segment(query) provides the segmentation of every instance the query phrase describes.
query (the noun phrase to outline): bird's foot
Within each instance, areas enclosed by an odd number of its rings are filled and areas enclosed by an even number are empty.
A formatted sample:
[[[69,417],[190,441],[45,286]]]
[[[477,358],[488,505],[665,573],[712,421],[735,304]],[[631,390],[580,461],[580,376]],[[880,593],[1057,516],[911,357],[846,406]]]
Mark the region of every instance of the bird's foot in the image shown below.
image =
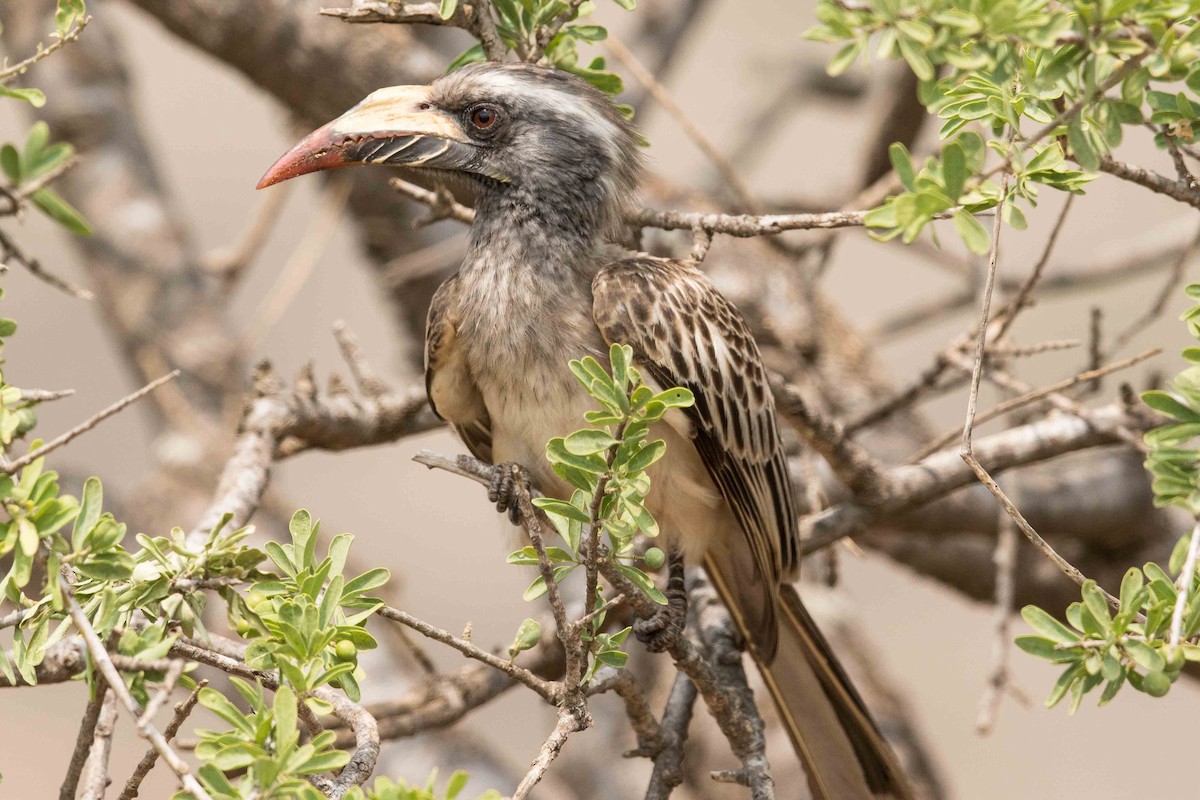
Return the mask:
[[[672,554],[669,561],[669,576],[666,591],[667,605],[658,608],[654,614],[647,618],[637,620],[632,626],[632,631],[638,639],[650,652],[659,653],[669,651],[682,635],[686,624],[688,604],[684,580],[684,565],[682,555]]]
[[[514,525],[521,525],[521,513],[519,503],[520,490],[523,489],[527,495],[533,485],[528,472],[523,466],[514,462],[505,462],[497,465],[494,469],[488,491],[489,501],[494,503],[498,512],[507,513],[510,520]]]

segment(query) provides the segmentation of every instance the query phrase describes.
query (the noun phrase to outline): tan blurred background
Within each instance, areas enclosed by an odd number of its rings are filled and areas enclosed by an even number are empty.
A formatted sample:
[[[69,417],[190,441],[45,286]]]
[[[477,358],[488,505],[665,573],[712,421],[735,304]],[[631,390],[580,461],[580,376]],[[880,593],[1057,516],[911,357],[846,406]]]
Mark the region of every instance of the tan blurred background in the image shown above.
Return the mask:
[[[1052,667],[1014,652],[1015,684],[1035,700],[1030,709],[1006,698],[995,732],[985,739],[974,734],[975,713],[992,655],[992,611],[875,556],[843,559],[842,588],[888,675],[906,696],[951,798],[1131,798],[1152,774],[1166,796],[1180,796],[1192,786],[1190,730],[1200,704],[1196,684],[1187,680],[1161,702],[1127,690],[1109,707],[1097,710],[1090,699],[1075,717],[1039,706],[1057,674]],[[507,545],[480,490],[452,477],[427,471],[408,460],[418,447],[460,450],[449,434],[435,433],[369,451],[304,455],[279,467],[275,484],[292,503],[357,536],[357,547],[371,562],[392,567],[412,613],[453,631],[472,621],[475,642],[505,644],[528,609],[519,597],[527,576],[502,562]],[[176,207],[204,251],[227,246],[242,232],[263,198],[252,190],[259,175],[293,140],[287,120],[274,102],[224,66],[190,49],[120,2],[101,0],[90,7],[100,24],[115,30],[131,56],[140,123],[151,139]],[[680,103],[719,145],[731,148],[747,137],[747,120],[782,93],[797,71],[819,66],[832,51],[800,38],[814,18],[809,0],[721,0],[710,3],[672,70],[668,83]],[[7,351],[6,377],[21,386],[77,389],[76,397],[42,408],[41,435],[60,431],[135,387],[119,363],[99,306],[66,297],[16,269],[6,275],[3,313],[21,324]],[[330,331],[334,320],[348,320],[374,364],[402,386],[416,377],[403,369],[405,350],[357,252],[352,228],[344,218],[313,273],[250,359],[269,358],[288,376],[312,358],[321,374],[341,367]],[[750,183],[763,197],[792,197],[833,209],[860,175],[859,153],[871,131],[870,98],[863,102],[800,102],[782,118],[782,129],[743,164]],[[82,686],[0,692],[0,798],[54,797],[84,705]],[[848,232],[825,281],[830,294],[862,329],[950,287],[948,276],[911,255]],[[1193,225],[1196,214],[1170,201],[1102,179],[1077,203],[1056,260],[1076,265],[1153,237],[1161,226]],[[100,474],[118,497],[138,484],[153,446],[135,407],[63,450],[57,463],[77,475]],[[1144,311],[1164,278],[1161,272],[1078,300],[1044,300],[1021,324],[1022,342],[1083,336],[1091,303],[1099,304],[1114,327]],[[550,712],[529,694],[513,691],[454,731],[489,743],[501,763],[522,770],[551,722]],[[297,181],[263,253],[234,298],[233,324],[244,327],[297,243],[319,214],[317,181]],[[653,170],[686,185],[707,186],[712,170],[669,117],[649,104],[642,113]],[[890,343],[877,353],[897,382],[911,376],[970,321],[969,311]],[[1023,276],[1039,252],[1061,201],[1048,195],[1025,233],[1006,232],[1002,270]],[[49,268],[78,280],[85,279],[65,236],[32,213],[18,235]],[[447,769],[456,763],[443,738],[425,746],[407,739],[390,745],[383,769],[421,779],[440,758]],[[1026,380],[1044,382],[1071,373],[1082,355],[1047,355],[1022,366]],[[142,750],[122,718],[112,774],[122,780]],[[932,405],[934,429],[947,429],[961,420],[965,390]],[[1141,344],[1183,345],[1185,331],[1170,316],[1141,336]],[[0,140],[23,134],[28,119],[0,118]],[[628,22],[608,3],[600,3],[599,17],[618,31]],[[1162,159],[1146,142],[1130,149],[1130,160]],[[158,772],[145,797],[166,797],[170,785]],[[720,241],[713,256],[737,257],[738,241]],[[588,734],[573,739],[567,749],[592,747]],[[386,696],[389,686],[368,683],[373,697]],[[1153,362],[1173,372],[1173,355]],[[470,788],[490,787],[481,773]]]

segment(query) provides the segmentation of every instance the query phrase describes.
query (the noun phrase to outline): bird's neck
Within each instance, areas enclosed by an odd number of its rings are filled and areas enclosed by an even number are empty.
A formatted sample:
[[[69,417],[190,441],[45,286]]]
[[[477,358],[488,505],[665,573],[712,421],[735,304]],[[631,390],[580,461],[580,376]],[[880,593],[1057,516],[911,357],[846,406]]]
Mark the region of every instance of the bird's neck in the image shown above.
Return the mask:
[[[553,184],[539,188],[511,185],[484,190],[477,196],[475,220],[469,240],[467,258],[463,268],[493,268],[499,263],[515,269],[530,269],[547,279],[563,279],[573,276],[590,278],[596,262],[595,254],[604,244],[611,217],[604,201],[594,187]]]

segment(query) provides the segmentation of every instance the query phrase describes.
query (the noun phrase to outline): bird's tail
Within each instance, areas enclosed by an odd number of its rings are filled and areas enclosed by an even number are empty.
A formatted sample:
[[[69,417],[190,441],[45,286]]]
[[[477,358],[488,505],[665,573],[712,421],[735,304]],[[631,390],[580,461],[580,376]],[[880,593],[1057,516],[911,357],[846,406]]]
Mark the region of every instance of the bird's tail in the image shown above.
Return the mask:
[[[867,711],[865,705],[792,586],[784,584],[774,614],[778,637],[773,659],[764,658],[759,647],[750,648],[765,683],[798,756],[802,761],[814,800],[911,800],[914,793],[898,761]],[[760,602],[761,593],[740,586],[723,569],[721,559],[705,558],[706,569],[744,637],[752,643],[762,636],[754,636],[755,620],[764,618],[760,609],[750,607]]]

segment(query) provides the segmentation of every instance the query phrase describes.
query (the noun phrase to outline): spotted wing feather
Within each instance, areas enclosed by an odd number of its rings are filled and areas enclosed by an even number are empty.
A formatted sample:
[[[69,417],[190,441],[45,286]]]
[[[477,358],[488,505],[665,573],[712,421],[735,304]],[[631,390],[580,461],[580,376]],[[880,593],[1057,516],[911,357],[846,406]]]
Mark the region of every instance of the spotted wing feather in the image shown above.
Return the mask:
[[[688,410],[694,443],[714,481],[742,527],[761,579],[772,588],[796,571],[798,535],[794,499],[767,376],[759,350],[743,318],[698,269],[688,263],[641,257],[617,262],[603,269],[593,281],[594,317],[606,340],[632,346],[638,366],[648,371],[661,386],[684,386],[695,394],[695,405]]]

